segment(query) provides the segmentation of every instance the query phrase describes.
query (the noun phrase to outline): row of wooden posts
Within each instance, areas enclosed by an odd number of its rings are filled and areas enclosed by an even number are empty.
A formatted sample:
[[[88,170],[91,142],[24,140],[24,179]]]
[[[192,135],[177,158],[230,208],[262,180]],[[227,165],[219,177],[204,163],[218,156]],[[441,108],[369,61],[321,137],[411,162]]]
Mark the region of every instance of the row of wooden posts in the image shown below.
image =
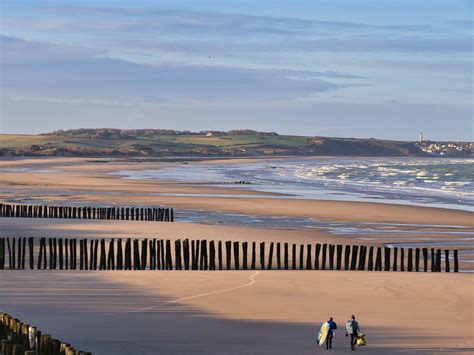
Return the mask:
[[[442,249],[394,248],[357,245],[307,244],[293,244],[276,242],[255,242],[192,240],[137,239],[133,238],[121,239],[110,239],[42,238],[0,238],[0,269],[5,269],[7,256],[9,269],[111,270],[252,270],[258,269],[327,270],[409,271],[442,272]],[[450,250],[444,250],[444,271],[451,272]],[[459,272],[458,251],[453,249],[453,272]],[[26,265],[27,249],[29,257]],[[38,255],[35,259],[35,250]]]
[[[35,327],[21,322],[17,319],[5,313],[0,313],[0,354],[5,355],[91,355],[90,352],[77,351],[69,344],[53,338],[49,334],[44,334]]]
[[[35,218],[92,219],[123,220],[130,220],[153,221],[170,222],[174,222],[174,212],[173,208],[148,207],[99,207],[77,206],[62,206],[40,205],[14,204],[8,204],[0,203],[0,217]]]

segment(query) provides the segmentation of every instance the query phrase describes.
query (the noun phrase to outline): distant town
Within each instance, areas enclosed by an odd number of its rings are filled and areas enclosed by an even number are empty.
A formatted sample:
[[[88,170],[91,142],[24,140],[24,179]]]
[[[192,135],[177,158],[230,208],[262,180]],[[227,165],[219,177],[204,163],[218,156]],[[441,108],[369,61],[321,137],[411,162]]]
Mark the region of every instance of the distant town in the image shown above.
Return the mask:
[[[436,156],[461,156],[472,155],[474,148],[473,142],[441,142],[425,140],[422,132],[420,132],[419,140],[418,144],[417,144],[422,151],[429,155]]]

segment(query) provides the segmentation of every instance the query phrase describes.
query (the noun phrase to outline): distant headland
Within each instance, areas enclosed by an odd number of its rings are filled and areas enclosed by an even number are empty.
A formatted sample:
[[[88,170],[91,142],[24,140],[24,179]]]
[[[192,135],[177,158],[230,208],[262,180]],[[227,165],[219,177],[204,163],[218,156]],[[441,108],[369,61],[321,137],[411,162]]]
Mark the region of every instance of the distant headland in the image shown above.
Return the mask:
[[[371,156],[378,157],[382,156],[419,157],[435,156],[458,157],[473,157],[473,142],[405,141],[384,140],[371,138],[339,138],[331,137],[280,135],[274,132],[260,132],[252,130],[208,131],[193,132],[162,129],[118,129],[106,128],[94,129],[83,129],[62,130],[36,135],[0,134],[0,156],[6,157],[23,156],[67,156],[82,157],[93,156],[116,157],[172,157],[188,156],[203,157],[207,156],[240,157],[265,156]]]

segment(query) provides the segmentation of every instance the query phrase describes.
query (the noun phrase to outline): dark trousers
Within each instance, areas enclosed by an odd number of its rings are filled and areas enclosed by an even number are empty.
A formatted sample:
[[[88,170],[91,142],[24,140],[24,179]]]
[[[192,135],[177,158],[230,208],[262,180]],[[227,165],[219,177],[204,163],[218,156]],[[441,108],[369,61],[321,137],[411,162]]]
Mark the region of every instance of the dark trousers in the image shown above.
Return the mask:
[[[354,350],[355,350],[355,346],[357,341],[357,333],[352,333],[351,335],[350,333],[351,349]]]
[[[328,335],[326,341],[326,349],[332,348],[332,344],[333,338],[334,337],[333,333],[329,334]]]

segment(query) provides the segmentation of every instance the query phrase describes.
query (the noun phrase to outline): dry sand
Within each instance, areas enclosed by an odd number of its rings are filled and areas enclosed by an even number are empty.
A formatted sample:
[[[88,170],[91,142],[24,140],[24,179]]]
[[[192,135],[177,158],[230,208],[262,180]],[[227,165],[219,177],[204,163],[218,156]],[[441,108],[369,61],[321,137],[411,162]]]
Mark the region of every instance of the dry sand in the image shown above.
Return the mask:
[[[473,349],[473,274],[429,274],[316,271],[261,271],[255,275],[252,271],[228,272],[166,272],[162,271],[122,272],[2,271],[0,275],[0,310],[9,313],[83,349],[99,354],[304,354],[322,351],[314,345],[318,325],[332,315],[341,327],[335,340],[336,353],[348,352],[348,340],[343,335],[344,322],[354,312],[359,318],[362,330],[368,335],[368,346],[360,351],[377,354],[384,353],[470,353]],[[70,203],[91,201],[102,204],[117,203],[165,204],[179,208],[192,208],[262,215],[305,217],[343,221],[409,223],[457,225],[473,226],[472,213],[442,209],[332,201],[315,201],[292,199],[274,199],[271,194],[255,193],[259,198],[234,198],[183,196],[153,196],[152,193],[168,193],[241,195],[243,190],[227,186],[219,188],[187,183],[125,180],[107,173],[123,169],[156,168],[164,164],[149,162],[134,163],[111,160],[60,158],[0,162],[0,168],[29,168],[52,170],[57,172],[5,171],[0,173],[1,200],[60,201]],[[352,236],[335,236],[316,229],[279,229],[200,225],[185,223],[168,224],[148,222],[0,219],[0,236],[29,236],[126,237],[192,238],[288,241],[303,243],[320,241],[334,243],[354,243]],[[404,239],[407,235],[394,235],[393,239]],[[447,238],[441,234],[428,236]],[[366,243],[378,245],[376,241]]]
[[[36,324],[42,329],[96,354],[308,354],[326,351],[316,346],[315,339],[320,324],[332,315],[340,327],[334,343],[336,353],[349,353],[348,338],[344,338],[344,324],[353,312],[359,318],[361,329],[367,336],[368,346],[358,352],[377,354],[387,353],[416,354],[468,353],[473,350],[472,279],[467,274],[446,275],[396,273],[303,271],[177,272],[31,272],[14,271],[1,273],[2,286],[0,300],[3,309],[26,321]]]

